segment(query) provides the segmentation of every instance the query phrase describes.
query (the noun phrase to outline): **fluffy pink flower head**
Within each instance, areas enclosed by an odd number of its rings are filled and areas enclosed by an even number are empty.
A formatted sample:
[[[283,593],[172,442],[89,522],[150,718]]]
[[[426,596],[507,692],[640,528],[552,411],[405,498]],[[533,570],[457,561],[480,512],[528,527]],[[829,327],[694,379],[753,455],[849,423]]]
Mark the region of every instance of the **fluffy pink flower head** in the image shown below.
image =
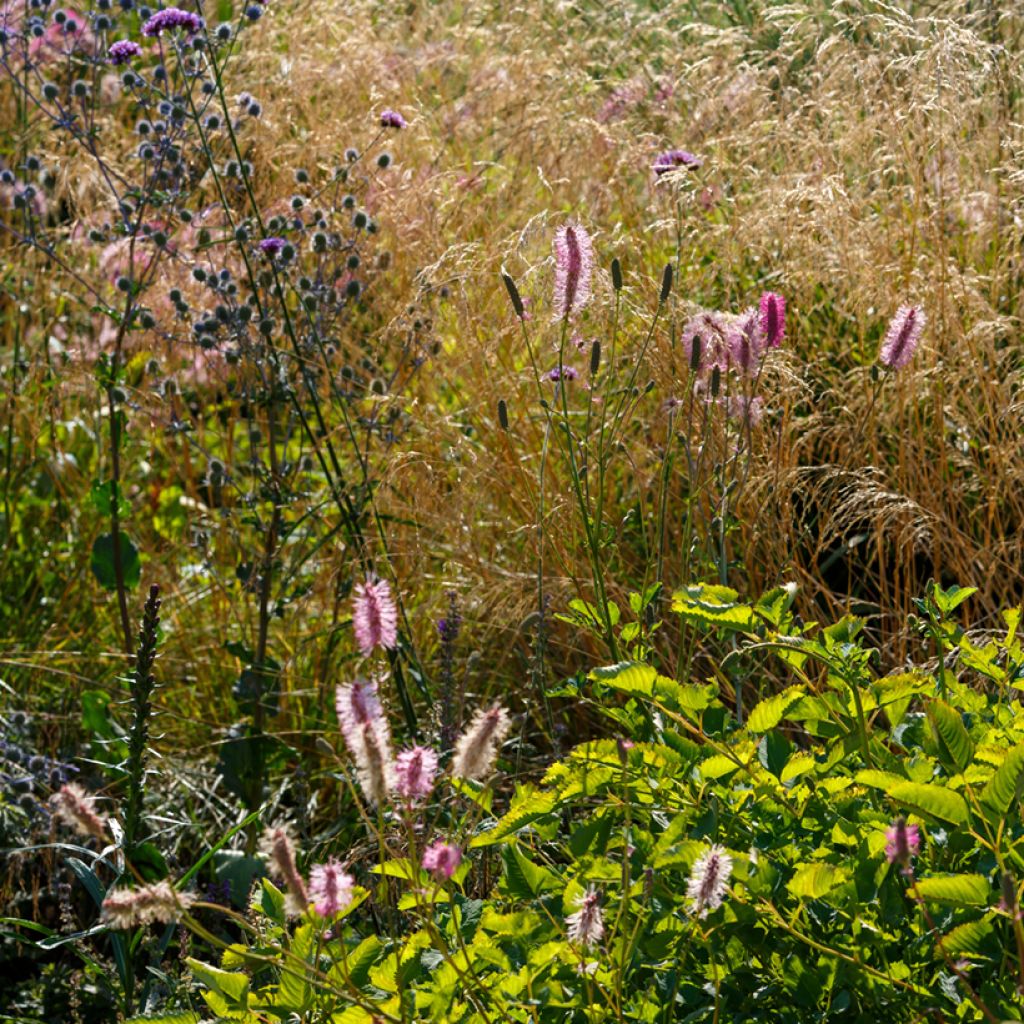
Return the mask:
[[[194,901],[193,894],[177,892],[171,882],[165,880],[131,889],[124,888],[111,890],[106,896],[101,907],[101,920],[116,930],[124,930],[153,923],[167,924],[178,922]]]
[[[452,773],[455,777],[474,780],[479,780],[488,775],[493,768],[499,747],[512,726],[506,709],[497,703],[488,709],[478,711],[466,732],[457,740],[452,766]]]
[[[422,859],[422,867],[439,879],[450,879],[462,861],[462,853],[459,846],[438,841],[433,844],[425,850]]]
[[[885,853],[888,861],[901,867],[904,873],[909,873],[910,869],[911,859],[920,853],[920,832],[918,826],[914,824],[909,824],[900,816],[886,832],[887,842]]]
[[[756,375],[766,344],[766,338],[761,326],[761,320],[758,309],[751,307],[734,318],[728,329],[727,340],[730,361],[744,373],[751,376]]]
[[[397,642],[397,610],[387,581],[368,579],[365,583],[356,585],[353,614],[353,626],[357,643],[363,656],[369,656],[377,645],[387,649],[395,649]]]
[[[927,318],[919,306],[901,306],[891,321],[879,352],[879,361],[891,370],[898,371],[910,363],[917,349]]]
[[[333,917],[348,907],[351,902],[353,894],[353,880],[337,860],[332,858],[325,863],[314,866],[310,871],[308,894],[317,915],[326,919]]]
[[[51,799],[51,804],[57,816],[81,835],[107,841],[109,837],[106,827],[96,810],[96,800],[75,783],[66,783]]]
[[[383,713],[378,694],[376,680],[357,680],[353,683],[339,686],[336,691],[336,708],[342,733],[348,747],[355,755],[355,749],[360,745],[363,726],[368,724],[376,726],[384,721]]]
[[[424,799],[430,795],[438,769],[438,754],[433,750],[419,745],[398,754],[395,765],[395,789],[398,795],[410,803],[415,801]]]
[[[586,947],[596,945],[604,935],[603,915],[600,907],[598,893],[591,886],[581,897],[578,910],[566,918],[567,936],[571,943]]]
[[[729,319],[726,315],[716,311],[702,311],[685,322],[681,336],[683,353],[692,372],[699,375],[709,375],[716,366],[724,373],[728,368],[730,356],[729,341],[731,326]]]
[[[760,324],[768,348],[778,348],[784,339],[785,329],[786,304],[784,297],[777,293],[771,292],[762,293],[759,304]]]
[[[707,916],[708,912],[721,906],[727,888],[733,865],[732,859],[721,845],[714,844],[695,861],[687,888],[687,895],[693,902],[691,912],[702,918]]]
[[[554,320],[567,319],[581,309],[590,297],[593,262],[593,247],[589,235],[581,225],[570,223],[557,230],[553,244],[556,269],[554,296]]]
[[[308,897],[305,883],[296,866],[294,845],[287,831],[282,828],[269,828],[264,835],[261,850],[268,862],[271,875],[281,881],[285,885],[286,901],[286,910],[289,915],[298,916],[304,912],[308,904]]]

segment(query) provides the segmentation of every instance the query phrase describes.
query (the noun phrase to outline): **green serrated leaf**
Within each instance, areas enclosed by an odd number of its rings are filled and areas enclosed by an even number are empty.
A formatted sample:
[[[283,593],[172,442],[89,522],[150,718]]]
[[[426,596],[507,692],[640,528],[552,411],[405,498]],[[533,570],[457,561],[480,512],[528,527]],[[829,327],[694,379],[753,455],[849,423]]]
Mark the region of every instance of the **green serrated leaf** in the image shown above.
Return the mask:
[[[1008,813],[1014,802],[1020,799],[1021,784],[1024,779],[1024,743],[1008,751],[1002,763],[996,770],[981,792],[981,801],[990,809],[1001,815]]]
[[[747,722],[748,730],[758,733],[766,732],[774,728],[785,716],[786,710],[804,696],[806,690],[801,686],[793,686],[782,692],[762,700],[751,712]]]
[[[820,899],[845,879],[845,873],[842,868],[826,863],[817,862],[801,865],[787,885],[788,890],[799,898]]]
[[[986,906],[992,898],[991,887],[985,877],[979,874],[950,874],[918,879],[914,886],[918,895],[929,901],[970,906]]]
[[[926,712],[938,742],[940,758],[947,767],[951,767],[962,773],[972,761],[974,754],[974,745],[963,723],[960,713],[942,700],[934,699],[928,702]]]

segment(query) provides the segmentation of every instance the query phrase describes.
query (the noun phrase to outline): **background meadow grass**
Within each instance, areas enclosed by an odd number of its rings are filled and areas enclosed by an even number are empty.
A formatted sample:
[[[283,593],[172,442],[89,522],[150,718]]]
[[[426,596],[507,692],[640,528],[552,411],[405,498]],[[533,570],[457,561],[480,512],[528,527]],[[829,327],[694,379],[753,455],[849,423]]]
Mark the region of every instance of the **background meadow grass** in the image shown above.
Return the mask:
[[[395,106],[411,126],[387,142],[395,164],[373,176],[365,202],[382,228],[372,302],[349,343],[362,351],[400,347],[413,335],[430,358],[376,403],[392,406],[401,430],[381,459],[379,498],[397,580],[429,675],[441,671],[436,622],[454,590],[464,623],[455,658],[471,698],[518,694],[541,720],[526,687],[536,595],[537,477],[543,433],[525,351],[498,271],[514,275],[540,326],[547,320],[552,280],[550,236],[570,216],[592,231],[601,265],[595,301],[579,327],[588,340],[610,302],[609,262],[616,256],[624,267],[622,360],[628,364],[655,308],[662,265],[680,255],[680,274],[637,381],[654,385],[635,405],[606,488],[615,541],[608,549],[608,585],[614,597],[652,581],[667,425],[664,404],[682,385],[678,330],[694,306],[740,310],[768,288],[787,296],[787,343],[763,381],[769,412],[754,435],[750,478],[739,500],[729,582],[747,594],[793,580],[806,618],[858,611],[895,665],[916,648],[905,618],[928,578],[979,586],[972,619],[983,628],[1022,596],[1021,281],[1023,171],[1021,18],[1010,5],[949,3],[731,4],[357,3],[273,4],[250,38],[232,81],[257,95],[265,111],[247,137],[261,205],[285,208],[296,168],[329,167],[371,133],[374,113]],[[78,728],[81,690],[110,688],[120,670],[114,605],[92,579],[88,551],[105,524],[86,499],[103,461],[96,443],[100,411],[89,379],[98,330],[59,271],[5,242],[2,316],[4,476],[2,675],[9,701],[41,711],[55,747]],[[159,705],[165,753],[213,751],[234,712],[230,689],[239,667],[227,644],[251,641],[257,627],[220,534],[226,528],[194,450],[161,432],[169,404],[143,369],[150,355],[186,380],[191,353],[138,348],[132,363],[136,420],[126,439],[131,532],[143,555],[143,581],[160,583],[165,600]],[[347,553],[326,544],[302,565],[294,593],[271,625],[271,648],[282,665],[283,705],[271,728],[302,744],[321,726],[307,714],[347,674],[354,652],[340,580]],[[549,466],[542,531],[553,611],[586,591],[583,544],[564,469]],[[874,393],[870,372],[886,322],[902,302],[920,302],[930,322],[913,367]],[[100,192],[86,164],[63,157],[58,188],[67,227],[94,216]],[[668,475],[665,581],[679,584],[685,480],[677,465]],[[213,379],[195,392],[206,442],[230,437],[238,414]],[[691,182],[677,191],[656,184],[649,164],[667,146],[685,146],[705,160]],[[580,631],[557,625],[551,639],[554,676],[578,672],[598,650]],[[212,538],[203,557],[188,545],[198,527]],[[510,431],[497,424],[498,400],[508,403]]]

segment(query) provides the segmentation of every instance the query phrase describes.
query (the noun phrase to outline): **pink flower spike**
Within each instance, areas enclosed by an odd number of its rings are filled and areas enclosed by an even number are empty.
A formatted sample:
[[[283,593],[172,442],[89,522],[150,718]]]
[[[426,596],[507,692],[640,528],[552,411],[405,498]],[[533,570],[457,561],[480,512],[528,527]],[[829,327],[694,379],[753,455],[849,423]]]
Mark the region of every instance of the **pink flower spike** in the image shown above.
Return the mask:
[[[901,816],[886,831],[887,843],[885,853],[889,863],[901,865],[904,873],[909,873],[912,858],[920,853],[920,831],[917,825],[913,824],[908,825]]]
[[[316,865],[311,869],[308,890],[309,897],[318,916],[327,919],[331,919],[350,905],[353,895],[353,878],[343,870],[341,864],[333,857],[324,864]]]
[[[373,680],[357,680],[351,684],[339,686],[336,692],[336,706],[340,727],[347,746],[354,755],[361,746],[362,728],[368,724],[375,726],[383,721],[383,714],[377,691],[377,683]]]
[[[462,852],[458,846],[438,841],[433,844],[424,851],[422,862],[422,867],[433,874],[438,879],[450,879],[462,861]]]
[[[891,320],[879,354],[879,361],[885,366],[894,371],[902,370],[912,359],[918,346],[927,318],[919,306],[901,306]]]
[[[570,223],[559,229],[553,242],[556,270],[554,297],[554,321],[567,319],[581,309],[586,303],[590,296],[593,261],[593,247],[589,235],[581,225]]]
[[[434,750],[419,745],[398,754],[395,765],[395,790],[399,796],[410,802],[424,799],[431,794],[438,768],[438,756]]]
[[[592,887],[587,889],[579,902],[577,911],[566,918],[568,940],[573,944],[588,947],[595,945],[601,940],[604,934],[603,914],[600,907],[598,893]]]
[[[397,611],[387,580],[367,580],[364,584],[356,584],[353,614],[353,626],[357,643],[363,656],[369,656],[377,645],[390,650],[397,646]]]
[[[777,293],[767,292],[761,295],[759,306],[760,318],[760,326],[769,348],[778,348],[784,339],[785,327],[786,305],[784,297]]]

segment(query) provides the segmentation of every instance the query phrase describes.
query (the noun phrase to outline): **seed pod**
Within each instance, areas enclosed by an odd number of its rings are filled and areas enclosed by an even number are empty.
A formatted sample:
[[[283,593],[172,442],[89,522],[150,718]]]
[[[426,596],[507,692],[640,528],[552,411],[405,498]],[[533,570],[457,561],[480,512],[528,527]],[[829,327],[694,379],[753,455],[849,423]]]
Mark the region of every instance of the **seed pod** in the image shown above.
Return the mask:
[[[503,273],[502,276],[507,290],[516,314],[521,320],[524,315],[524,306],[515,283],[509,275]]]
[[[506,401],[502,398],[498,403],[497,407],[499,423],[503,430],[508,431],[509,429],[509,425]]]
[[[673,273],[671,264],[666,264],[663,274],[659,303],[664,303],[669,295],[671,290],[672,285]]]
[[[711,393],[712,397],[717,398],[720,389],[721,375],[721,370],[717,365],[713,370],[711,378]]]
[[[692,344],[690,360],[690,370],[695,373],[700,369],[701,361],[702,340],[699,335],[695,335]]]
[[[613,287],[615,291],[621,291],[623,285],[623,281],[621,265],[618,258],[613,258],[611,265],[611,271]]]
[[[601,351],[601,345],[599,340],[595,340],[592,346],[590,362],[590,372],[593,377],[597,374],[600,365]]]

